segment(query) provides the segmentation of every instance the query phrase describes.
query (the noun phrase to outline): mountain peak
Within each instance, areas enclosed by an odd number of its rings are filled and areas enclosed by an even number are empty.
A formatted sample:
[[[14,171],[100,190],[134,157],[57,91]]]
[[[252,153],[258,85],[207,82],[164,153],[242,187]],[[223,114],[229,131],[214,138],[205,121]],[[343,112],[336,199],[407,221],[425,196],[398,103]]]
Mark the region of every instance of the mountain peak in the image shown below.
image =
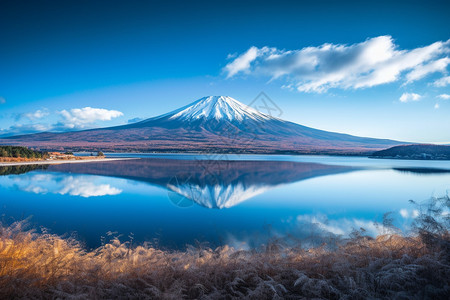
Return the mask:
[[[208,96],[202,98],[179,110],[173,112],[169,119],[176,119],[188,121],[192,121],[201,119],[214,120],[242,121],[248,119],[257,120],[261,121],[271,119],[271,117],[260,112],[251,107],[244,104],[228,96]]]

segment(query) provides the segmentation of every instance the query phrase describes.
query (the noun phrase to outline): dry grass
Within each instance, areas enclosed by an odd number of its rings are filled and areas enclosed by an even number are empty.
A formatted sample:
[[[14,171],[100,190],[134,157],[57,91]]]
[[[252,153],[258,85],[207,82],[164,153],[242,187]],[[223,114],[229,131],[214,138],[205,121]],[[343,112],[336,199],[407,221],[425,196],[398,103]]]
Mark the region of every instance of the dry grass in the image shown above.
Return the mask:
[[[0,157],[0,162],[25,162],[38,161],[42,161],[45,159],[39,158],[31,158],[13,157]]]
[[[418,218],[417,236],[383,235],[374,239],[360,235],[356,235],[342,243],[334,250],[328,250],[325,246],[312,249],[305,249],[301,247],[284,247],[274,244],[268,246],[263,249],[247,251],[233,249],[227,246],[214,249],[190,247],[185,251],[162,251],[145,245],[133,247],[116,239],[93,251],[86,251],[76,240],[43,233],[36,233],[24,229],[24,222],[19,222],[0,228],[0,299],[27,298],[99,299],[109,298],[144,299],[148,298],[167,299],[193,298],[210,299],[272,299],[276,298],[299,299],[323,298],[330,299],[365,299],[369,298],[400,299],[448,299],[450,291],[449,236],[447,224],[437,227],[429,225],[437,218],[427,219],[425,214]]]
[[[38,158],[24,158],[20,157],[16,158],[12,157],[0,157],[0,162],[5,163],[30,162],[34,162],[47,161],[46,159]],[[103,156],[75,156],[71,157],[61,157],[53,159],[51,160],[53,161],[66,160],[92,160],[96,159],[100,160],[106,158]]]

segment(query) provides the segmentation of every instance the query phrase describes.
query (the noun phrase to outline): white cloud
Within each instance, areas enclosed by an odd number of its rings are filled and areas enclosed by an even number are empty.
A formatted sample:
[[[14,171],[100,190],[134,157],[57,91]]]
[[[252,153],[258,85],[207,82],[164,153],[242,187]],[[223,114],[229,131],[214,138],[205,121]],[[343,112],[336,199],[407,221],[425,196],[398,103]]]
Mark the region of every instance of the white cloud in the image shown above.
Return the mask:
[[[435,109],[439,109],[440,107],[439,103],[436,103],[434,106]]]
[[[447,56],[443,58],[424,65],[420,65],[406,75],[407,83],[415,81],[421,79],[427,75],[432,73],[439,72],[445,72],[445,71],[447,67],[450,62],[450,60]]]
[[[444,87],[450,84],[450,76],[445,76],[447,77],[443,77],[437,80],[432,84],[435,86],[440,87]]]
[[[90,197],[94,197],[110,195],[114,195],[121,194],[122,190],[111,186],[110,184],[95,184],[89,180],[91,178],[82,176],[76,177],[69,176],[62,181],[63,188],[56,192],[62,195],[68,194],[72,196]]]
[[[59,124],[63,127],[72,129],[77,128],[85,128],[87,125],[95,123],[97,121],[108,121],[114,118],[118,117],[123,116],[122,112],[114,110],[110,110],[98,108],[85,107],[80,109],[76,108],[69,111],[63,110],[59,112],[63,119],[63,121]]]
[[[450,99],[450,95],[448,94],[441,94],[437,96],[438,98],[446,100]]]
[[[50,125],[41,123],[38,123],[34,124],[16,124],[11,126],[7,129],[0,129],[0,136],[10,136],[15,135],[28,134],[47,131],[51,130],[53,127]]]
[[[25,117],[31,120],[33,120],[40,119],[49,115],[49,113],[47,109],[42,109],[44,110],[38,110],[34,112],[30,113],[27,113],[23,115]]]
[[[421,97],[421,95],[414,93],[403,93],[399,99],[401,102],[406,103],[412,101],[419,101]]]
[[[268,50],[266,47],[259,49],[256,47],[251,47],[244,53],[239,56],[230,63],[225,66],[225,70],[227,73],[227,78],[231,77],[238,73],[244,71],[245,73],[247,69],[249,69],[251,62],[253,62],[258,56],[262,54]],[[232,57],[229,54],[228,58]]]
[[[31,185],[23,189],[24,191],[33,193],[38,194],[45,194],[49,191],[48,190],[42,187],[38,186],[33,186]]]
[[[293,83],[297,90],[304,92],[325,92],[330,88],[355,89],[369,87],[397,81],[405,74],[405,82],[412,82],[420,79],[433,72],[444,72],[450,61],[447,55],[450,51],[450,40],[444,42],[439,41],[427,46],[408,50],[399,50],[391,36],[380,36],[358,43],[349,45],[335,44],[326,44],[316,47],[307,47],[297,50],[280,50],[276,48],[263,47],[263,48],[252,47],[225,66],[224,70],[229,78],[241,73],[257,76],[268,76],[272,79],[281,78],[287,81],[286,87]]]
[[[50,115],[47,109],[39,110],[30,113],[20,114],[16,116],[16,124],[13,125],[6,129],[0,129],[0,136],[9,136],[25,134],[29,134],[47,131],[59,132],[60,131],[75,130],[88,128],[92,128],[96,121],[108,121],[117,117],[123,116],[122,112],[114,110],[110,110],[98,108],[85,107],[80,109],[77,108],[58,112],[60,118],[59,122],[53,123],[50,121],[47,123],[39,122],[41,123],[24,124],[20,124],[19,121],[26,118],[32,121],[40,120]]]
[[[85,198],[92,197],[96,197],[121,194],[122,190],[111,185],[101,182],[101,177],[86,175],[81,175],[69,176],[61,174],[56,174],[50,173],[48,174],[27,174],[23,177],[14,177],[14,186],[21,190],[37,194],[57,194],[75,196],[80,196]]]

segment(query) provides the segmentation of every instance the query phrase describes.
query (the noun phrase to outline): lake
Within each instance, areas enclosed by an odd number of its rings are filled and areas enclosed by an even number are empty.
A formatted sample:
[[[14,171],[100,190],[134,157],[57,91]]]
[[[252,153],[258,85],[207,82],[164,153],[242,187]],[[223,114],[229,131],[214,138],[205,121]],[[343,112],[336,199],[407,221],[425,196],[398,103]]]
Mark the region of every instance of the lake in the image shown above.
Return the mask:
[[[50,233],[74,235],[89,248],[94,248],[114,236],[137,243],[148,242],[165,249],[183,249],[188,245],[204,244],[212,247],[227,244],[242,248],[257,247],[277,239],[287,243],[300,240],[312,243],[317,238],[332,234],[346,236],[354,229],[363,228],[368,235],[378,235],[387,229],[380,225],[386,212],[390,214],[396,227],[406,230],[418,213],[418,208],[408,201],[424,202],[431,197],[445,196],[450,189],[450,161],[420,161],[371,159],[362,157],[324,156],[255,155],[111,154],[107,157],[131,157],[136,159],[114,161],[40,166],[0,167],[0,204],[3,222],[8,223],[30,217],[29,221],[33,227],[44,226]]]

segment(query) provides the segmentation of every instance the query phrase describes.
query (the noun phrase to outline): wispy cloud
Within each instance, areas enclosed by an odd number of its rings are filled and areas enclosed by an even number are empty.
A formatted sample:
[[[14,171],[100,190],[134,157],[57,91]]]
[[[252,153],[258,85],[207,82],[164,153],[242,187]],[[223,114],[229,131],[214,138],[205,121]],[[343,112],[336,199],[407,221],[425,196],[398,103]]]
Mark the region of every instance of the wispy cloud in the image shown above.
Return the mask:
[[[145,119],[137,117],[135,118],[130,119],[129,118],[128,123],[136,123],[141,121]]]
[[[439,41],[430,45],[409,50],[399,50],[399,46],[395,44],[392,36],[380,36],[358,43],[349,45],[337,44],[325,44],[315,47],[307,47],[300,49],[288,50],[265,47],[260,48],[252,47],[226,65],[224,71],[228,79],[241,73],[256,76],[267,76],[271,79],[281,79],[287,82],[287,86],[294,86],[299,92],[324,92],[331,88],[352,89],[365,88],[402,80],[407,84],[423,78],[432,73],[445,72],[450,60],[447,56],[450,51],[450,41]]]
[[[27,118],[31,120],[35,120],[43,118],[49,115],[48,109],[45,109],[45,108],[41,110],[37,110],[34,112],[27,113],[19,115],[19,118],[23,118],[23,117]]]
[[[51,125],[47,124],[39,123],[35,123],[37,124],[16,124],[11,126],[7,129],[0,129],[0,136],[8,136],[26,134],[49,131],[53,128]]]
[[[246,73],[250,71],[250,64],[259,56],[270,50],[266,47],[259,49],[256,47],[251,47],[244,53],[240,55],[235,59],[224,67],[227,73],[227,78],[229,78],[240,72]],[[233,55],[229,55],[228,58],[233,57]]]
[[[450,95],[448,94],[441,94],[437,96],[437,97],[441,99],[446,100],[450,99]]]
[[[450,61],[449,57],[444,57],[444,58],[433,61],[427,64],[421,65],[420,65],[416,67],[406,75],[406,82],[409,83],[424,78],[426,75],[437,72],[445,72],[448,65],[449,65]]]
[[[412,101],[419,101],[421,97],[421,95],[414,93],[403,93],[400,98],[399,97],[400,102],[406,103]]]
[[[450,76],[445,76],[447,77],[443,77],[437,80],[433,83],[434,86],[439,87],[444,87],[450,84]]]

